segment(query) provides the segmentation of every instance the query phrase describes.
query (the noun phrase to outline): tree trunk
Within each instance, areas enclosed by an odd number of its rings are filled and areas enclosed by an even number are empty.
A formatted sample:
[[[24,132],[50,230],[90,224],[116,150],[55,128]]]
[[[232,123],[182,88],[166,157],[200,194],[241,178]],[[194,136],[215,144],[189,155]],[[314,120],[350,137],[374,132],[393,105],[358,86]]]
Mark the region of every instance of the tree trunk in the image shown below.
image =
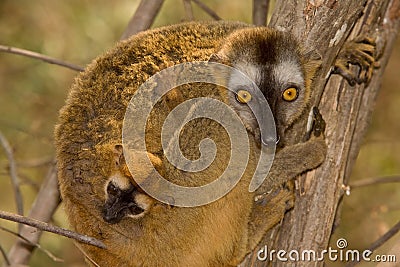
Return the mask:
[[[311,171],[297,179],[296,199],[293,210],[287,213],[282,223],[270,231],[259,245],[240,266],[264,266],[268,265],[266,261],[257,260],[257,252],[266,246],[269,253],[272,249],[285,251],[296,250],[300,253],[305,250],[312,250],[318,252],[327,249],[334,224],[338,206],[344,192],[341,185],[346,184],[365,132],[379,87],[381,83],[381,79],[400,25],[400,0],[313,0],[290,0],[288,1],[277,1],[270,26],[282,30],[291,32],[300,39],[308,50],[315,49],[322,57],[323,65],[315,82],[314,91],[311,102],[318,106],[327,126],[325,133],[328,150],[326,161],[318,169]],[[369,36],[376,39],[380,68],[375,70],[371,81],[367,87],[363,84],[352,87],[340,75],[329,75],[337,55],[345,42],[361,35]],[[319,261],[287,262],[277,260],[275,252],[272,266],[323,266],[323,262]],[[293,143],[300,141],[304,133],[305,122],[301,122],[293,128]]]

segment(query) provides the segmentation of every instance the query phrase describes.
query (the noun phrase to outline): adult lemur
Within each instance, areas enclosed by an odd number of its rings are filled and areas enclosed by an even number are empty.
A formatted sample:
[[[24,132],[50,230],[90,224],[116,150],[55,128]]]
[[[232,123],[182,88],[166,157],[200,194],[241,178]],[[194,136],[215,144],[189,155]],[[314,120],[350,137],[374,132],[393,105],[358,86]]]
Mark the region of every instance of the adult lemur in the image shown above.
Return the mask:
[[[306,142],[290,146],[286,145],[286,131],[295,121],[307,118],[310,108],[308,103],[312,92],[311,81],[319,64],[305,56],[295,39],[288,34],[267,28],[232,22],[194,22],[174,25],[140,33],[118,44],[111,50],[98,58],[75,80],[65,106],[61,110],[58,124],[55,131],[60,187],[64,205],[70,222],[76,231],[99,239],[106,244],[107,249],[101,249],[87,245],[81,245],[87,257],[100,266],[224,266],[237,265],[249,251],[254,248],[266,231],[280,220],[293,196],[288,190],[282,190],[265,205],[259,207],[255,199],[256,195],[278,187],[285,182],[308,170],[315,168],[323,162],[326,148],[321,131],[323,123],[318,113],[315,134]],[[222,126],[209,119],[196,119],[187,124],[180,135],[181,152],[191,159],[199,157],[198,144],[203,138],[211,138],[217,145],[218,150],[214,163],[202,172],[188,174],[172,166],[164,156],[160,140],[160,134],[162,123],[172,108],[189,98],[205,96],[216,98],[233,107],[243,122],[248,132],[251,151],[248,166],[237,186],[220,200],[202,206],[186,208],[170,206],[155,200],[142,191],[132,177],[138,174],[129,172],[121,148],[122,123],[128,103],[140,85],[157,72],[170,66],[185,62],[208,60],[228,65],[241,71],[257,84],[268,102],[274,117],[279,138],[275,159],[268,177],[257,192],[249,193],[248,186],[257,163],[261,143],[257,123],[247,104],[255,100],[251,89],[232,83],[234,93],[223,94],[213,86],[185,85],[174,90],[156,105],[148,121],[146,138],[147,152],[157,171],[167,179],[177,184],[190,186],[208,184],[221,174],[229,159],[231,145],[227,134]]]

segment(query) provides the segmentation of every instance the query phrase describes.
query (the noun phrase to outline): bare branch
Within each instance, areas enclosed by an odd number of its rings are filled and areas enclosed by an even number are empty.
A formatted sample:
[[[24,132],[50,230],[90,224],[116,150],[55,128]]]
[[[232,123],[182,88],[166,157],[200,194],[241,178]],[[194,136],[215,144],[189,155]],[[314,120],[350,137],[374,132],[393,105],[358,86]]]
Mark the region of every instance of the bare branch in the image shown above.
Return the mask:
[[[396,234],[400,231],[400,221],[399,221],[387,232],[372,244],[370,246],[368,249],[369,250],[374,251],[377,249]]]
[[[392,247],[386,254],[387,255],[392,255],[396,257],[397,261],[389,263],[387,262],[381,262],[376,265],[376,267],[398,267],[398,259],[400,259],[400,236],[398,235],[395,241],[394,239],[394,244]]]
[[[33,219],[19,215],[3,211],[0,211],[0,218],[3,219],[20,223],[28,225],[39,229],[45,231],[53,233],[64,236],[69,238],[74,239],[80,242],[91,245],[101,248],[105,249],[107,247],[102,242],[95,238],[80,234],[67,229],[62,228],[43,222]]]
[[[12,149],[8,141],[0,131],[0,142],[4,149],[9,162],[9,171],[11,179],[13,189],[14,193],[17,210],[18,215],[23,215],[23,203],[22,196],[20,191],[18,178],[16,166]],[[21,224],[17,227],[21,230]]]
[[[58,188],[58,183],[56,173],[56,167],[54,162],[49,169],[48,173],[35,200],[29,213],[29,217],[44,222],[49,222],[51,219],[60,202],[60,194]],[[28,264],[30,258],[35,246],[31,244],[38,244],[42,232],[35,229],[29,226],[24,225],[20,231],[20,235],[24,236],[29,242],[22,240],[18,240],[11,249],[8,256],[10,260],[13,264]]]
[[[35,52],[27,50],[9,46],[0,45],[0,52],[3,52],[15,54],[24,56],[41,60],[48,63],[57,65],[61,66],[77,71],[83,71],[84,69],[83,67],[57,59],[48,56]]]
[[[135,34],[141,31],[148,30],[153,23],[155,18],[159,12],[164,1],[165,0],[142,0],[139,5],[133,16],[129,22],[127,27],[120,39],[122,40],[126,39]]]
[[[374,251],[384,244],[386,242],[396,234],[400,231],[400,221],[395,225],[387,232],[377,240],[373,243],[370,246],[367,250]],[[354,261],[347,264],[346,267],[351,267],[356,265],[361,262]]]
[[[43,252],[54,261],[57,262],[64,262],[64,260],[59,258],[54,255],[49,251],[41,247],[41,245],[37,243],[33,243],[29,240],[20,234],[14,232],[8,229],[1,226],[0,225],[0,230],[7,232],[22,239],[23,240],[27,243],[37,248]]]
[[[222,20],[222,18],[215,12],[201,1],[199,0],[191,0],[195,3],[202,9],[210,16],[214,19],[217,20]]]
[[[269,0],[253,0],[253,5],[252,20],[254,25],[261,26],[265,26],[266,24],[269,8]]]
[[[387,176],[383,177],[377,177],[366,179],[359,180],[354,182],[349,185],[350,189],[351,189],[368,186],[377,184],[392,183],[399,183],[400,181],[400,176]]]
[[[193,10],[192,7],[191,0],[183,0],[183,3],[185,11],[186,18],[189,22],[190,21],[194,20]]]

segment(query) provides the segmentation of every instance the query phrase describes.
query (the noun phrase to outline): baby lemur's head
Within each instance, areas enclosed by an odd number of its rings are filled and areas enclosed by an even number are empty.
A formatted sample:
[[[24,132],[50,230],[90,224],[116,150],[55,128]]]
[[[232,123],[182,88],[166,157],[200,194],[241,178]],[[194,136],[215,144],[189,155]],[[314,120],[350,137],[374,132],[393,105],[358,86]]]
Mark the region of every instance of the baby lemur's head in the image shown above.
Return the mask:
[[[261,28],[249,28],[241,29],[232,33],[222,45],[220,49],[216,54],[211,56],[210,60],[231,66],[248,76],[259,88],[270,106],[275,121],[278,138],[284,139],[285,130],[303,113],[310,97],[310,91],[308,79],[312,79],[307,75],[308,67],[300,50],[298,43],[290,34],[273,30],[268,28],[263,27]],[[247,129],[253,132],[256,136],[259,135],[258,123],[248,106],[252,101],[259,101],[256,96],[255,92],[256,88],[247,82],[240,78],[238,74],[232,73],[229,83],[229,88],[235,92],[231,94],[230,103],[245,123]],[[256,107],[260,105],[255,104]]]
[[[133,184],[128,178],[119,173],[116,173],[110,177],[105,186],[105,194],[106,198],[102,213],[103,213],[103,219],[109,223],[117,223],[125,217],[139,218],[145,215],[149,210],[152,205],[153,200],[138,187]]]
[[[105,194],[105,203],[102,209],[102,215],[104,220],[109,223],[117,223],[126,217],[134,218],[137,219],[143,217],[150,209],[154,203],[154,199],[150,197],[136,184],[129,171],[124,158],[121,145],[115,145],[113,153],[114,153],[113,172],[108,179],[105,184],[104,190]]]

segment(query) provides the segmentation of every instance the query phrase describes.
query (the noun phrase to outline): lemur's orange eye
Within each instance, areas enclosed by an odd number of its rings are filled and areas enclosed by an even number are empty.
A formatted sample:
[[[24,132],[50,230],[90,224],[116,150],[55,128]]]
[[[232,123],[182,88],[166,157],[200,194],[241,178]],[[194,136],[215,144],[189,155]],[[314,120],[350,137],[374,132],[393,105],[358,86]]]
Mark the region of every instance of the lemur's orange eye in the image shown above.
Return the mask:
[[[297,99],[298,95],[298,90],[294,87],[290,87],[285,90],[282,95],[283,100],[288,101],[286,102],[291,102]]]
[[[251,95],[248,91],[244,90],[239,90],[237,93],[236,97],[237,101],[243,104],[247,103],[251,100],[252,96]]]

